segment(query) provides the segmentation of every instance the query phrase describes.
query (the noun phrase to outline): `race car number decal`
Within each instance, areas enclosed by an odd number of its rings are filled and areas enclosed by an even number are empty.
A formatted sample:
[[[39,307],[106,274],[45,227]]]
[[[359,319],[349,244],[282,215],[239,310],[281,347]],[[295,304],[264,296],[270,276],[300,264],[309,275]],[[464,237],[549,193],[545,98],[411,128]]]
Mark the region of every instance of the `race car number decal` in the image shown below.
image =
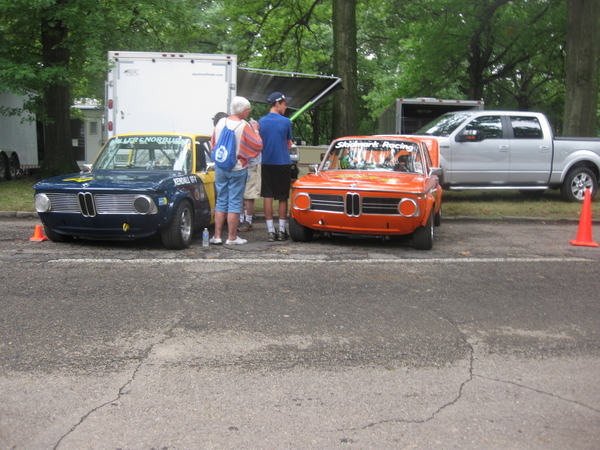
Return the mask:
[[[173,179],[174,183],[176,186],[188,184],[194,184],[198,183],[198,177],[194,175],[190,176],[178,177]]]

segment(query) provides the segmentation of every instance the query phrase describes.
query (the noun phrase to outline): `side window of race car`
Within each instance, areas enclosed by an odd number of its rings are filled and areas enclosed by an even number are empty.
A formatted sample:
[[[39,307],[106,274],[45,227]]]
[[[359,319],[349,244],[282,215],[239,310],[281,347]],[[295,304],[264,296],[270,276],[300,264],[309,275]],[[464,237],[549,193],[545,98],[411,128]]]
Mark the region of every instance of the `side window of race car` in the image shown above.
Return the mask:
[[[210,141],[200,139],[196,137],[195,145],[196,143],[196,170],[197,172],[206,170],[212,167],[211,163],[214,164],[211,157],[211,150]]]

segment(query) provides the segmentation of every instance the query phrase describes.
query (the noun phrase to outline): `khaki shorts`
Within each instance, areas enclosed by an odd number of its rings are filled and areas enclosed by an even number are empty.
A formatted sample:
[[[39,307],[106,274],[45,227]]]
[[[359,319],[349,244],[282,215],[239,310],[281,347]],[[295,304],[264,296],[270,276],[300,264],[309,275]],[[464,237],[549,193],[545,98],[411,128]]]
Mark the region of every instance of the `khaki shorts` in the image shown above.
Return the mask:
[[[261,164],[257,164],[248,168],[249,174],[244,194],[244,199],[256,199],[260,197],[261,183]]]

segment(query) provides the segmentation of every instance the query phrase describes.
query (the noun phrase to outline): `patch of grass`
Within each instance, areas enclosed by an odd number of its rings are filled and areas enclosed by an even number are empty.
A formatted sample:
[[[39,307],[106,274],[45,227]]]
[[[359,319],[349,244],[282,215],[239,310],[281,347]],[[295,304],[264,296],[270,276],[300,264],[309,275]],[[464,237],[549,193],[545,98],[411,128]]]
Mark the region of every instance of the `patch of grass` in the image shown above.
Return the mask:
[[[35,211],[34,204],[34,193],[33,186],[38,180],[32,177],[25,177],[27,176],[8,181],[0,182],[0,211],[24,211],[31,212]]]
[[[546,190],[543,194],[535,193],[523,194],[515,190],[500,191],[470,190],[468,191],[444,191],[442,204],[444,209],[443,214],[447,216],[466,216],[486,218],[499,218],[511,216],[518,217],[539,217],[553,219],[578,219],[582,208],[581,203],[570,203],[563,200],[558,190]]]
[[[541,194],[522,194],[517,191],[496,191],[475,190],[471,191],[443,191],[443,216],[467,216],[481,218],[501,218],[510,216],[519,217],[539,217],[551,219],[578,219],[581,211],[581,204],[564,202],[558,191],[548,190]],[[34,192],[32,188],[37,180],[33,177],[22,177],[16,180],[0,183],[0,211],[22,211],[35,212],[33,197]],[[255,213],[264,213],[263,199],[259,198],[255,202]]]

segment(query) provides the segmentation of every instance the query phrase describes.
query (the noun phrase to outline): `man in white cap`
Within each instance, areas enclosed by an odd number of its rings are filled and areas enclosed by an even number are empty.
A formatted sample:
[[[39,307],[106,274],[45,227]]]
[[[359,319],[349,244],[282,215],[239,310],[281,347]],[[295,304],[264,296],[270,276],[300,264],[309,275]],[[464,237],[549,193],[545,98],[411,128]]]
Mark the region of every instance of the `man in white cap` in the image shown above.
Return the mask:
[[[274,92],[268,96],[268,101],[271,106],[270,112],[259,120],[260,132],[263,142],[261,195],[264,199],[264,209],[268,230],[268,241],[283,241],[288,239],[286,228],[287,207],[291,183],[291,159],[289,153],[292,143],[292,123],[290,119],[284,116],[287,108],[287,103],[292,99],[279,92]],[[279,228],[276,233],[273,218],[273,207],[274,199],[278,201]]]

